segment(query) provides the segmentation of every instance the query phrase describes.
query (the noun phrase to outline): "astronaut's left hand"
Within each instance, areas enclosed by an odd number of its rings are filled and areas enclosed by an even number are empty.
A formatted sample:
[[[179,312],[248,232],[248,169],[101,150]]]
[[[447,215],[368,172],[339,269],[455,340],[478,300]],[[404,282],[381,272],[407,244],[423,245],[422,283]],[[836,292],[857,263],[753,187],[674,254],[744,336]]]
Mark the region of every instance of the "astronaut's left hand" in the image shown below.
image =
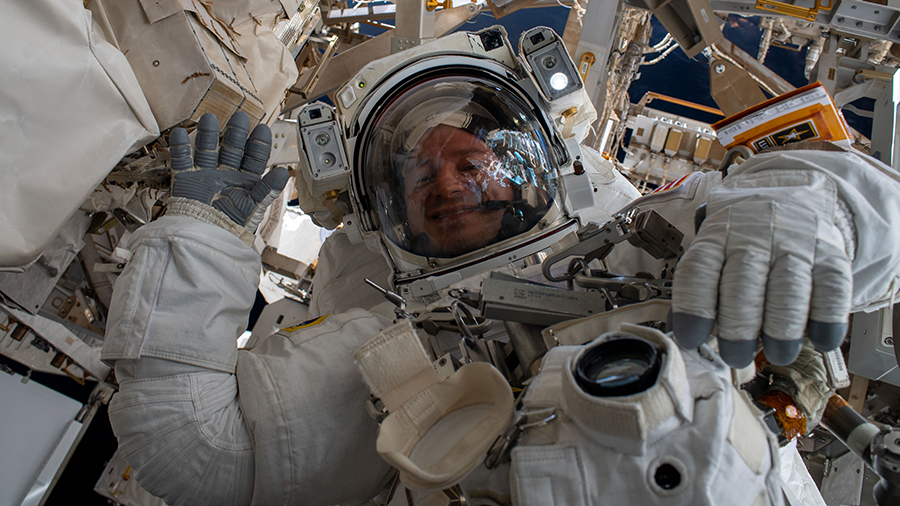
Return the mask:
[[[262,123],[249,132],[250,121],[246,113],[239,111],[232,115],[223,131],[221,145],[217,118],[211,113],[204,114],[199,120],[193,150],[186,130],[179,128],[173,129],[169,139],[172,170],[172,195],[166,214],[186,216],[217,225],[230,231],[250,245],[267,208],[281,192],[289,177],[287,169],[277,166],[264,175],[272,144],[270,128]]]
[[[673,287],[673,333],[681,346],[694,348],[707,339],[716,323],[720,355],[731,367],[744,368],[754,359],[760,337],[767,358],[772,364],[787,365],[794,361],[801,349],[804,330],[818,351],[829,351],[839,346],[846,333],[852,294],[852,275],[847,236],[854,233],[838,225],[851,222],[840,204],[835,183],[823,174],[812,171],[770,170],[727,177],[709,193],[705,218],[695,238],[677,266]]]

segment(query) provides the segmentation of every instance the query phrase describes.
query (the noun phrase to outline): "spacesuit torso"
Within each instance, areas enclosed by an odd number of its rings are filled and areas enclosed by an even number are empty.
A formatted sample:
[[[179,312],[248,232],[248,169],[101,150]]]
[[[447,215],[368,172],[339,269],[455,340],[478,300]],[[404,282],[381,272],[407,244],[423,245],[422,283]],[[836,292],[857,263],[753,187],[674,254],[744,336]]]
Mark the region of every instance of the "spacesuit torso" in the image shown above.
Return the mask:
[[[478,464],[454,489],[423,492],[421,484],[408,492],[402,485],[394,490],[392,504],[425,503],[443,504],[460,493],[472,504],[591,504],[600,498],[611,503],[737,504],[735,497],[747,498],[746,504],[780,504],[775,448],[755,409],[732,387],[730,370],[709,348],[683,353],[661,332],[631,325],[626,332],[645,336],[667,349],[669,361],[655,388],[640,395],[599,400],[579,391],[566,373],[575,354],[596,337],[619,328],[622,322],[664,321],[668,305],[660,300],[621,309],[574,325],[552,326],[558,345],[544,357],[539,374],[531,382],[522,404],[520,425],[530,426],[491,468]],[[323,247],[316,284],[310,317],[343,311],[350,304],[377,304],[369,309],[391,318],[394,306],[371,295],[376,292],[363,281],[390,275],[381,256],[347,243],[343,234],[335,234]],[[622,201],[631,184],[616,177],[597,187],[596,201],[606,204],[590,211],[593,217],[612,218],[611,203],[620,203],[653,209],[668,217],[683,217],[677,225],[686,232],[685,242],[693,238],[693,214],[711,184],[719,183],[720,175],[695,173],[668,190],[630,203]],[[673,266],[625,244],[617,249],[606,267],[616,273],[661,272]],[[460,355],[459,333],[444,332],[432,337],[429,350],[433,356]],[[538,265],[521,268],[508,265],[492,270],[546,284]],[[484,274],[454,284],[450,289],[478,291]],[[506,331],[497,322],[486,338],[507,341]],[[438,461],[446,450],[434,449]],[[426,426],[411,430],[430,434]]]

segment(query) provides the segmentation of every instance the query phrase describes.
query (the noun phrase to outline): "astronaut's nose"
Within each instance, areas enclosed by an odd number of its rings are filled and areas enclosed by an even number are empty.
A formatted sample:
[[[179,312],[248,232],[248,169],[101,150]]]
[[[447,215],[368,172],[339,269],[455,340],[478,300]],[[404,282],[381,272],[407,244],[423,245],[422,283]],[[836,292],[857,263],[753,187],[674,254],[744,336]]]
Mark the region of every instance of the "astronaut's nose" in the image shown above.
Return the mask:
[[[441,165],[435,175],[435,179],[433,187],[433,194],[445,197],[449,197],[455,193],[467,191],[470,185],[470,178],[466,171],[461,169],[454,163],[447,162]]]

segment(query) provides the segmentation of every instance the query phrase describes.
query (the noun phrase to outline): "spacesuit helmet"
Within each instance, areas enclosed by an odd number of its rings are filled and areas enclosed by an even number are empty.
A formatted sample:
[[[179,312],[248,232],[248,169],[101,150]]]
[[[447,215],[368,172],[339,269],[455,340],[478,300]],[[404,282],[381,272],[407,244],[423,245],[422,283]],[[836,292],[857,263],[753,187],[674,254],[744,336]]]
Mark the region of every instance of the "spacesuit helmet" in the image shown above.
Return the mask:
[[[513,50],[503,27],[495,26],[476,32],[459,32],[369,63],[335,92],[334,108],[320,102],[304,105],[297,115],[300,159],[297,191],[301,207],[321,226],[334,229],[341,224],[351,244],[364,243],[371,250],[383,254],[393,270],[391,283],[406,296],[424,297],[497,266],[525,264],[577,229],[576,211],[594,205],[586,174],[580,167],[582,140],[597,115],[560,37],[548,27],[531,28],[520,37],[518,56]]]
[[[379,228],[393,245],[416,256],[443,258],[457,257],[520,235],[534,228],[548,213],[560,194],[558,168],[545,132],[532,110],[519,96],[485,76],[442,76],[423,77],[394,96],[375,118],[364,147],[361,182],[372,199],[368,206],[377,217]]]

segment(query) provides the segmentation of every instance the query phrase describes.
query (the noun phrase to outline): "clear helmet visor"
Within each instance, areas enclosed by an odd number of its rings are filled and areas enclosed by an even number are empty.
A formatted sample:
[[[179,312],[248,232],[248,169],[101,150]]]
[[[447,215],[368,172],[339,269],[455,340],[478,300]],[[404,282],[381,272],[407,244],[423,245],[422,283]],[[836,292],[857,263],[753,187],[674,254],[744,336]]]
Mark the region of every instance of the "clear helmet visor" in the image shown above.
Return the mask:
[[[526,104],[511,91],[487,79],[468,76],[429,78],[411,86],[394,97],[373,121],[364,154],[362,181],[381,230],[389,240],[407,252],[428,257],[449,258],[459,256],[524,233],[533,228],[548,212],[559,195],[558,171],[542,126]]]

